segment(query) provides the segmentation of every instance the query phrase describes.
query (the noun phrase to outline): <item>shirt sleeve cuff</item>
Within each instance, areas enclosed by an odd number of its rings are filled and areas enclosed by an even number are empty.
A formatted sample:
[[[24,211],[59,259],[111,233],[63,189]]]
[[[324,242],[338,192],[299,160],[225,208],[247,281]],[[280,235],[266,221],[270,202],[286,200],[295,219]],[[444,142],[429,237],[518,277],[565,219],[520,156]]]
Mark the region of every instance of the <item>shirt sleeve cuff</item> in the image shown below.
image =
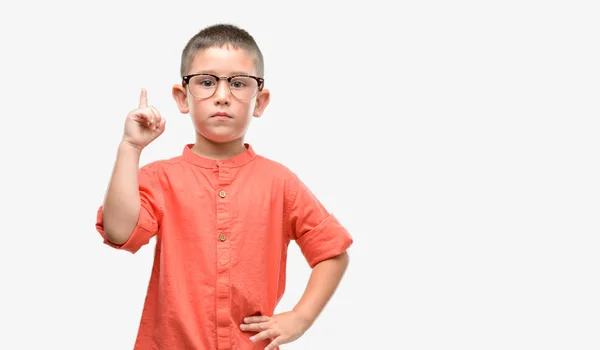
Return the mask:
[[[115,244],[108,239],[104,231],[103,222],[103,208],[102,206],[98,209],[96,223],[96,228],[102,237],[103,239],[103,243],[111,247],[116,249],[128,251],[135,254],[141,247],[149,242],[157,228],[148,210],[142,205],[139,216],[135,228],[127,241],[120,245]]]
[[[317,265],[318,263],[343,253],[352,245],[353,239],[349,233],[339,222],[333,215],[329,215],[317,226],[297,239],[297,243],[311,268]]]

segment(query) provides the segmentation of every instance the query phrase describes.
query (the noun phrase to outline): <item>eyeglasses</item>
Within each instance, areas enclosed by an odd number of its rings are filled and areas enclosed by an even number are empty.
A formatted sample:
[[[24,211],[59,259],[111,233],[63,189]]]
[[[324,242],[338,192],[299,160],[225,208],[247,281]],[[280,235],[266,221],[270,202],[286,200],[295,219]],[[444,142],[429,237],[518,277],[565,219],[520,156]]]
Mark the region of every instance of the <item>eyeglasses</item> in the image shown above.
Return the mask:
[[[182,76],[184,88],[187,85],[192,96],[198,99],[203,99],[210,98],[216,92],[219,80],[223,79],[227,80],[229,90],[234,97],[240,100],[249,100],[255,97],[259,91],[263,90],[264,84],[264,79],[258,77],[247,75],[235,75],[230,77],[224,76],[219,77],[212,74],[201,73]]]

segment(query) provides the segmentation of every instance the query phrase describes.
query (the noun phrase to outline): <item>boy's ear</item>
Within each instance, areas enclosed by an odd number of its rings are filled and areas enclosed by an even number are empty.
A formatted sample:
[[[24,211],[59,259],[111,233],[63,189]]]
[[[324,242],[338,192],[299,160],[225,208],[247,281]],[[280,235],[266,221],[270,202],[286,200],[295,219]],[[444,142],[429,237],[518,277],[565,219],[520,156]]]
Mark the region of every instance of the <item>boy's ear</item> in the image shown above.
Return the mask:
[[[181,113],[184,114],[188,114],[189,112],[189,107],[187,103],[187,97],[186,90],[181,84],[177,84],[173,86],[172,91],[173,98],[174,98]]]
[[[253,114],[254,117],[260,117],[263,113],[270,101],[270,91],[267,89],[263,89],[263,90],[259,92],[256,102]]]

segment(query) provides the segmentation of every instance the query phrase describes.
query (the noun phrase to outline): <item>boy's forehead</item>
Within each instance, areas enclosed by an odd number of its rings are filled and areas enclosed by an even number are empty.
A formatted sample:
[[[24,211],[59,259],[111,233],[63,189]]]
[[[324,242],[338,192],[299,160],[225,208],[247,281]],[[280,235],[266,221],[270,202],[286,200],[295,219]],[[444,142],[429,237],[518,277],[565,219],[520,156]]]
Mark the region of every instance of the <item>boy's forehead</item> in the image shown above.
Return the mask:
[[[247,74],[256,75],[256,60],[255,55],[242,48],[237,48],[230,46],[225,46],[221,47],[210,47],[206,49],[200,50],[195,54],[190,67],[190,74],[205,72],[220,75]]]

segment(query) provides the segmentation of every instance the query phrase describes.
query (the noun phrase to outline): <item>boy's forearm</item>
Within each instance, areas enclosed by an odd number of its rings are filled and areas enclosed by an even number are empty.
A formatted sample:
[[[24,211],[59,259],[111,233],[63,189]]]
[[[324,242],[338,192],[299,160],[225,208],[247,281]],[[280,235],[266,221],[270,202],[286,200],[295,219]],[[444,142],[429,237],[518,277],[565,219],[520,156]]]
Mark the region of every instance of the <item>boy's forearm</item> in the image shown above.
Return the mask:
[[[103,206],[103,223],[104,231],[108,240],[115,244],[123,244],[128,240],[137,222],[140,209],[140,200],[138,183],[139,161],[142,150],[123,141],[119,146],[116,160],[113,172],[106,194]]]
[[[293,310],[297,312],[306,320],[312,324],[321,312],[337,288],[345,272],[349,262],[348,254],[345,252],[335,257],[324,261],[316,265],[313,269],[309,279],[308,284],[302,297],[298,303]]]

